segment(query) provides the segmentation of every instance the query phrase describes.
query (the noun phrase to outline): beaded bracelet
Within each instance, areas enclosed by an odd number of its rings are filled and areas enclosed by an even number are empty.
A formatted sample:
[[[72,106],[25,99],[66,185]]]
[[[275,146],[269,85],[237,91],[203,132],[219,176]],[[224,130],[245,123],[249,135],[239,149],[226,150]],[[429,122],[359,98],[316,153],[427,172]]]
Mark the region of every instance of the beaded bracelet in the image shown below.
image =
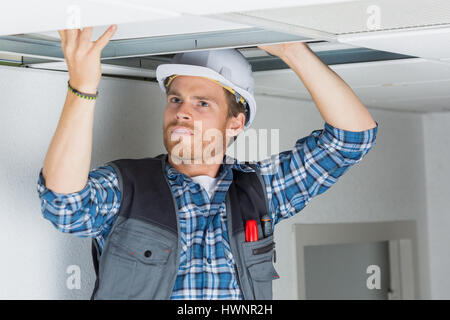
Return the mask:
[[[97,94],[91,94],[83,93],[77,90],[70,86],[69,80],[68,83],[68,87],[73,93],[81,98],[88,100],[93,100],[97,99],[98,95],[98,89],[96,93]]]

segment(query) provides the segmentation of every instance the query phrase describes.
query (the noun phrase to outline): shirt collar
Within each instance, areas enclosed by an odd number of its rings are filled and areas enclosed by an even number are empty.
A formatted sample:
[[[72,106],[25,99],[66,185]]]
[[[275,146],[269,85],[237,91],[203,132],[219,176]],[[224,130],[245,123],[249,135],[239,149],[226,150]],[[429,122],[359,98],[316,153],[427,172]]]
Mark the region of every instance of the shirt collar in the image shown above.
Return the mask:
[[[227,175],[230,170],[238,170],[244,172],[254,172],[255,170],[249,165],[244,163],[240,163],[237,159],[225,154],[223,158],[222,163],[219,169],[217,177],[222,178]],[[179,183],[183,180],[192,181],[190,177],[185,174],[180,172],[175,168],[167,161],[168,157],[168,154],[166,154],[165,169],[167,177],[171,180],[178,180]]]

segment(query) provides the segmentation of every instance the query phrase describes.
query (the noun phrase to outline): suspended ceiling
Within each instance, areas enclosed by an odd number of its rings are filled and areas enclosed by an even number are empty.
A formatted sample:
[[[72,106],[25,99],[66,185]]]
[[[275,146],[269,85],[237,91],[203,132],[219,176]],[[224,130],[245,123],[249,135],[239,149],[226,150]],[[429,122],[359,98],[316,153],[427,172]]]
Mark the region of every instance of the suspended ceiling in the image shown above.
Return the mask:
[[[233,6],[211,6],[211,2],[201,1],[191,2],[190,7],[187,2],[173,1],[169,4],[137,1],[108,1],[110,10],[101,19],[84,15],[84,21],[96,22],[85,25],[94,25],[93,40],[99,37],[110,23],[118,23],[118,30],[102,54],[103,74],[130,76],[154,81],[154,70],[158,64],[168,62],[175,52],[232,47],[241,51],[251,63],[255,75],[256,93],[310,100],[309,93],[295,74],[280,59],[269,55],[257,48],[257,44],[296,41],[306,41],[314,52],[345,80],[368,107],[417,112],[429,112],[450,110],[450,28],[450,2],[441,0],[427,1],[418,0],[346,1],[255,1],[244,2],[232,1]],[[28,19],[33,28],[27,27],[22,17],[13,17],[17,22],[7,25],[6,21],[0,19],[0,42],[0,59],[28,67],[58,70],[66,70],[56,30],[61,28],[63,20],[54,19],[44,26],[33,22],[33,18]],[[80,5],[104,6],[105,0],[79,1]],[[64,1],[59,1],[58,5],[62,11]],[[50,2],[45,1],[38,11]],[[16,6],[25,1],[18,1]]]

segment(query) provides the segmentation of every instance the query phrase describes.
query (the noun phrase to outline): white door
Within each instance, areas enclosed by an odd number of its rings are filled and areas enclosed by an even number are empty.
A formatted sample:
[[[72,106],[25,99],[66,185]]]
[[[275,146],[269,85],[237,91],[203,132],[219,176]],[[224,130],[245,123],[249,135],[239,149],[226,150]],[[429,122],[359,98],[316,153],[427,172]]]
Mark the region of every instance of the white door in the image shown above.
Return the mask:
[[[389,255],[389,241],[379,241],[381,242],[361,243],[316,245],[304,246],[305,278],[305,287],[306,299],[348,299],[381,300],[388,299],[390,278]]]

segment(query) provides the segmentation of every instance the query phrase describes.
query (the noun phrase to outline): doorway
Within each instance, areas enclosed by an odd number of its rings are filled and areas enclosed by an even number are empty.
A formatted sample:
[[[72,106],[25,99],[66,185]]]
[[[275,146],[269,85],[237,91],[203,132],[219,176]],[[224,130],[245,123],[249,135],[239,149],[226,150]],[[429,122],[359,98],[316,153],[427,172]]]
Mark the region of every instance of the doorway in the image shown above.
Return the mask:
[[[295,224],[297,285],[298,299],[334,299],[381,300],[416,299],[418,295],[416,229],[415,221],[396,221],[392,222],[354,223],[319,224]]]

